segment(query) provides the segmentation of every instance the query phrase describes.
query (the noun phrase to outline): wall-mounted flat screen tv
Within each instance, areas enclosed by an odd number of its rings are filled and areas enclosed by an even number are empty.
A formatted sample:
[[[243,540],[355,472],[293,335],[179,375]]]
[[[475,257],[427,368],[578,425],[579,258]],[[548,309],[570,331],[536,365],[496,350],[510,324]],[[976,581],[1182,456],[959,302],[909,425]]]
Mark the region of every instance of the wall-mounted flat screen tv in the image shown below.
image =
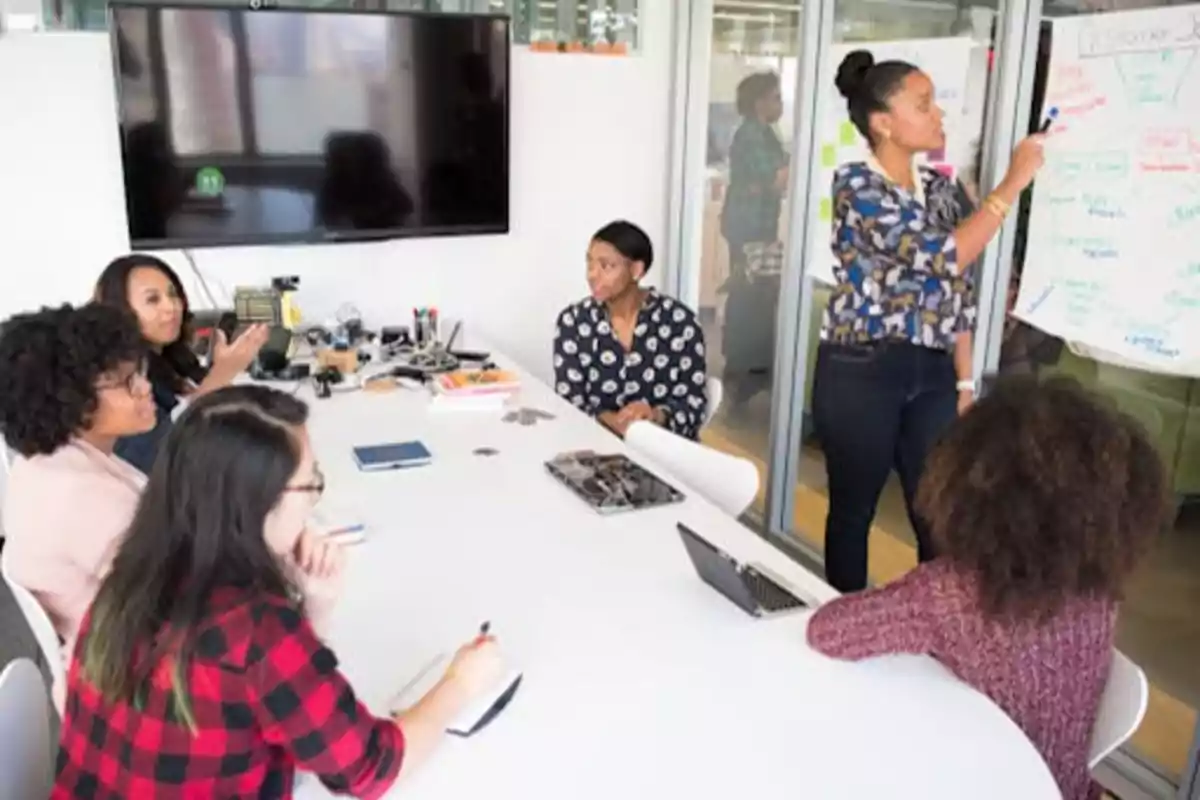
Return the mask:
[[[338,241],[415,236],[495,234],[509,229],[509,116],[510,26],[506,16],[366,12],[113,2],[110,19],[119,102],[119,120],[130,239],[140,249]]]

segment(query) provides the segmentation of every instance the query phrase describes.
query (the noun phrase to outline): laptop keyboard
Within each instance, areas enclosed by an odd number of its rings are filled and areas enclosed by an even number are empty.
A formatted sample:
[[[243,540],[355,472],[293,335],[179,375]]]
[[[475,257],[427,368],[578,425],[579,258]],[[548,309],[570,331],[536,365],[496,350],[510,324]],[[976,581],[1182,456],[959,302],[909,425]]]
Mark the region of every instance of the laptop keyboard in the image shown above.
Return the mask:
[[[742,574],[745,584],[760,604],[763,610],[769,612],[780,611],[795,608],[806,607],[806,603],[771,580],[752,569],[745,569]]]

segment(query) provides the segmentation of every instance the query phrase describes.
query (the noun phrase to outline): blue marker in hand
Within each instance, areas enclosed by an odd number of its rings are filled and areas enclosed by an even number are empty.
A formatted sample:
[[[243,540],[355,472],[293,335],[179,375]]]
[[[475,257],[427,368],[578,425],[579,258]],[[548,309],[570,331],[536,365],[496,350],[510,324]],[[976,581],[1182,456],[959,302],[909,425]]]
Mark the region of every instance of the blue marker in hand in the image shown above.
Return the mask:
[[[1051,107],[1048,112],[1046,117],[1038,132],[1041,134],[1046,134],[1049,130],[1059,114],[1059,111],[1057,107]]]

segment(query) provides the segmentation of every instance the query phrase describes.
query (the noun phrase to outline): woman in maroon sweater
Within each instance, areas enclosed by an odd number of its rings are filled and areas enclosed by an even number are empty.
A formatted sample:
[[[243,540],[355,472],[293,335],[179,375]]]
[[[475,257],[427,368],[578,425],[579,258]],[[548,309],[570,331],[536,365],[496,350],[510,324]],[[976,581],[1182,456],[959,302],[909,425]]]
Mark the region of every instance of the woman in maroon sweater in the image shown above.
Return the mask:
[[[885,587],[832,601],[814,614],[807,629],[810,645],[831,657],[853,660],[894,653],[929,653],[997,703],[1025,732],[1051,767],[1066,800],[1088,800],[1100,796],[1086,765],[1091,736],[1112,658],[1116,614],[1122,583],[1165,523],[1165,474],[1158,454],[1136,422],[1094,399],[1073,381],[1024,378],[1004,381],[950,429],[928,459],[917,500],[942,555]]]

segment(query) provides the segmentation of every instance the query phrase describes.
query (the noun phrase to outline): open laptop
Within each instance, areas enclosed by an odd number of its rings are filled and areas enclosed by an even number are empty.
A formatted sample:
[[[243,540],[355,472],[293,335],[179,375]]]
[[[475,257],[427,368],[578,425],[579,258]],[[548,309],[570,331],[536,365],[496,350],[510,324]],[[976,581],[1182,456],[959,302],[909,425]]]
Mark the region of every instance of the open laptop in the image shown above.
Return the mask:
[[[649,508],[683,501],[684,494],[623,454],[600,454],[590,451],[574,451],[560,454],[545,463],[548,472],[601,514]]]
[[[769,574],[765,567],[741,563],[703,538],[680,522],[677,527],[689,556],[699,576],[708,584],[745,611],[755,617],[770,617],[803,610],[810,606],[810,602],[800,597],[779,578]]]

